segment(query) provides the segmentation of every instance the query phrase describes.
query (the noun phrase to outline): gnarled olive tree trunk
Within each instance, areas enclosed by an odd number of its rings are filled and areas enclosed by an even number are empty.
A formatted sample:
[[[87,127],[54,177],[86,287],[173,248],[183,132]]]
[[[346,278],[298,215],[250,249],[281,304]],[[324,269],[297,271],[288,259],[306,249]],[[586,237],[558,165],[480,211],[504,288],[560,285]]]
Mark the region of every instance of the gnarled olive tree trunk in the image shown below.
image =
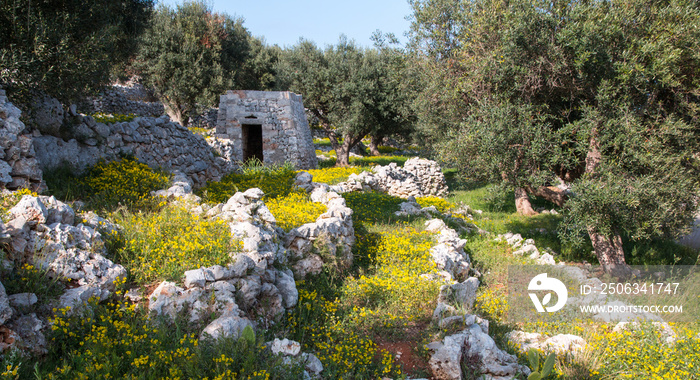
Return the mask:
[[[531,203],[527,194],[526,189],[518,187],[514,189],[515,201],[516,209],[518,213],[524,215],[529,216],[538,214],[532,207]]]
[[[606,272],[619,277],[625,277],[631,273],[631,268],[626,264],[622,244],[622,240],[619,232],[613,228],[609,234],[605,235],[601,234],[595,225],[588,225],[587,230],[590,238],[596,255],[599,262]],[[597,128],[592,129],[588,152],[585,160],[586,166],[585,172],[590,175],[594,176],[602,158],[599,145]]]

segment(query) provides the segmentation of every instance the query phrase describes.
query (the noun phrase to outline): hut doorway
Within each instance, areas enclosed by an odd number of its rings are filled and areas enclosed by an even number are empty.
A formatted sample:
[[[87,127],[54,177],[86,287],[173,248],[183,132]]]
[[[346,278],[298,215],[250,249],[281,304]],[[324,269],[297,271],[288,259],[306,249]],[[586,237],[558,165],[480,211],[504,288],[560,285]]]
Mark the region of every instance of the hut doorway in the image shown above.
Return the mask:
[[[256,157],[260,162],[264,162],[263,153],[263,144],[262,125],[254,125],[242,124],[243,162]]]

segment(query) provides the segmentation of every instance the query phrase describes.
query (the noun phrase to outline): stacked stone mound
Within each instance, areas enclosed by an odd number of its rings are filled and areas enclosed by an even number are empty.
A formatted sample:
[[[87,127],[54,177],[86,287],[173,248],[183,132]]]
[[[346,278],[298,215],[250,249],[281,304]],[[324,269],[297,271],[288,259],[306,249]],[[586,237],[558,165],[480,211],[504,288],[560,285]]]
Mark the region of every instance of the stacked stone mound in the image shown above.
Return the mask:
[[[112,233],[117,227],[92,213],[77,216],[71,207],[51,197],[24,195],[18,204],[8,211],[9,221],[6,225],[0,224],[2,239],[8,248],[8,258],[15,262],[27,263],[48,271],[51,276],[70,280],[75,285],[66,290],[53,306],[63,308],[77,308],[92,298],[99,300],[106,299],[114,289],[117,280],[126,276],[125,268],[104,257],[104,244],[101,233]],[[4,339],[5,348],[12,346],[30,349],[40,353],[44,352],[45,341],[42,331],[48,325],[34,314],[23,315],[22,311],[37,302],[37,295],[29,293],[9,295],[9,300],[14,309],[9,309],[2,302],[4,298],[0,293],[0,325],[7,322],[8,329],[13,332],[11,343]],[[7,266],[12,266],[12,262],[6,262]]]
[[[489,322],[470,315],[470,318],[465,318],[467,328],[457,334],[446,336],[442,342],[434,342],[428,345],[428,349],[433,353],[429,361],[435,380],[464,380],[462,367],[465,362],[469,371],[482,374],[481,378],[493,380],[511,380],[521,373],[526,376],[530,374],[530,368],[519,364],[516,356],[509,354],[500,349],[488,334]]]
[[[43,189],[42,172],[37,161],[35,149],[32,143],[32,135],[26,131],[24,123],[20,121],[21,111],[7,100],[5,90],[0,90],[0,188],[14,189],[23,188],[29,188],[37,191]]]
[[[154,100],[152,95],[148,92],[144,86],[139,83],[127,83],[127,85],[114,85],[105,90],[100,96],[90,99],[86,104],[80,105],[83,111],[92,113],[99,112],[114,114],[135,114],[141,116],[148,116],[157,117],[164,114],[164,107],[162,103]]]
[[[214,314],[218,317],[205,327],[200,338],[239,337],[245,327],[268,323],[280,317],[284,310],[294,307],[299,299],[292,270],[276,268],[286,263],[286,251],[282,243],[284,232],[276,226],[275,218],[261,200],[264,194],[260,189],[254,188],[242,193],[238,192],[224,204],[219,204],[205,211],[199,206],[198,212],[205,212],[208,217],[224,220],[228,223],[232,237],[242,241],[243,245],[241,252],[232,252],[232,264],[191,270],[184,274],[184,288],[167,281],[160,284],[149,297],[149,310],[156,314],[165,314],[173,317],[184,312],[188,314],[192,322],[200,321],[204,316]]]
[[[109,161],[115,160],[125,155],[132,155],[137,159],[153,168],[160,168],[170,171],[180,171],[192,180],[195,186],[204,186],[208,180],[217,180],[233,169],[232,163],[216,155],[204,138],[193,133],[178,123],[170,122],[168,116],[154,117],[138,117],[129,122],[120,122],[109,124],[99,123],[89,116],[75,116],[79,121],[73,129],[73,138],[67,141],[63,140],[57,132],[52,134],[35,137],[33,143],[40,166],[44,169],[57,167],[66,162],[76,169],[81,170],[92,166],[102,159]]]
[[[442,197],[447,195],[448,191],[444,176],[437,162],[416,157],[406,161],[403,168],[399,167],[395,162],[385,166],[377,166],[370,172],[363,172],[359,174],[353,174],[344,182],[337,185],[331,186],[331,190],[340,193],[355,191],[372,190],[386,193],[402,198],[430,196],[437,196]]]
[[[426,227],[425,230],[436,234],[437,245],[431,248],[430,252],[432,257],[438,268],[444,273],[441,275],[449,280],[456,279],[463,279],[468,276],[471,265],[470,256],[463,250],[467,242],[465,239],[461,239],[456,231],[450,228],[440,219],[433,219],[425,222]]]
[[[327,211],[319,216],[314,223],[308,223],[293,229],[286,234],[285,246],[289,252],[296,278],[302,279],[309,274],[317,274],[321,272],[324,263],[333,262],[332,264],[342,267],[349,267],[352,263],[352,246],[356,243],[352,218],[353,210],[346,206],[345,199],[335,192],[331,191],[329,185],[312,182],[312,175],[306,172],[299,172],[295,180],[295,186],[305,190],[309,194],[311,201],[321,203],[327,207]]]

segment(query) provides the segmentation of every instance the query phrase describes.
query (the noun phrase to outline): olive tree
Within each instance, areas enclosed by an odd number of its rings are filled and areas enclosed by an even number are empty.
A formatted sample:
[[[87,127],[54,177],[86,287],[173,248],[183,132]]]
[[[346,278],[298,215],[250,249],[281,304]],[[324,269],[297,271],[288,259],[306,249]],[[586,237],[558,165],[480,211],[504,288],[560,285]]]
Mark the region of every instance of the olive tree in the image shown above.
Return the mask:
[[[0,2],[0,85],[19,96],[29,95],[29,90],[40,90],[66,103],[74,102],[84,96],[96,93],[102,86],[110,82],[110,74],[118,74],[133,57],[137,49],[138,37],[145,27],[152,12],[154,0],[132,0],[120,1],[98,0],[81,1],[75,0],[50,0],[42,1],[16,0]]]
[[[367,49],[359,47],[353,42],[342,37],[337,45],[321,49],[311,42],[302,40],[295,46],[281,54],[277,68],[278,78],[282,87],[303,95],[305,106],[327,135],[336,154],[338,166],[349,166],[349,154],[351,149],[370,133],[379,133],[387,135],[389,131],[401,128],[412,122],[399,87],[400,81],[393,70],[396,66],[395,57],[376,49]]]
[[[250,35],[243,25],[243,20],[212,12],[208,5],[200,1],[182,3],[174,8],[161,4],[158,8],[141,40],[140,49],[135,65],[142,77],[145,84],[154,88],[157,95],[164,104],[167,112],[173,120],[186,124],[189,115],[197,105],[212,106],[217,103],[219,95],[228,90],[244,84],[246,76],[245,65],[250,56]]]
[[[423,99],[448,99],[454,116],[447,123],[431,125],[434,145],[444,158],[460,165],[476,176],[505,183],[514,190],[519,212],[533,214],[526,193],[544,196],[566,208],[565,233],[574,238],[584,231],[589,236],[600,263],[610,271],[627,270],[622,245],[622,236],[637,239],[674,235],[686,227],[697,207],[700,92],[700,7],[696,1],[634,1],[445,0],[412,1],[414,16],[412,48],[419,64],[441,73],[423,72],[430,85]],[[570,199],[552,186],[562,179],[573,185]],[[435,115],[424,111],[422,119],[430,121]]]

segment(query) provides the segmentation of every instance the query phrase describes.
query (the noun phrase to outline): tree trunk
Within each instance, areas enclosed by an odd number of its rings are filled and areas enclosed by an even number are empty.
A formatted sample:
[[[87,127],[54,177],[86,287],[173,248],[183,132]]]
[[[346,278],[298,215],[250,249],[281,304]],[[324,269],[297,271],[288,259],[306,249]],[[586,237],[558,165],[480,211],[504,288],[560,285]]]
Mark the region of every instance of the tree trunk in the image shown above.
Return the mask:
[[[610,236],[606,236],[599,233],[596,226],[589,225],[587,228],[594,250],[599,262],[606,272],[617,277],[626,277],[630,276],[632,272],[630,267],[626,264],[620,235],[614,228]],[[600,144],[597,138],[599,136],[595,127],[591,132],[591,138],[589,142],[589,149],[585,161],[586,165],[585,172],[591,175],[595,173],[602,159],[602,155],[600,151]]]
[[[528,186],[527,191],[531,194],[545,199],[555,204],[560,207],[563,207],[565,203],[568,198],[566,191],[554,186],[542,186],[536,189]]]
[[[515,199],[516,209],[518,213],[527,216],[536,215],[537,213],[532,207],[526,191],[524,188],[516,188],[514,192],[515,194]]]
[[[349,154],[351,148],[348,143],[348,139],[345,139],[342,144],[343,145],[338,145],[338,148],[336,148],[336,167],[349,167]]]
[[[383,139],[381,136],[376,136],[372,135],[370,141],[370,146],[369,144],[370,150],[370,154],[373,156],[378,156],[381,154],[380,153],[378,149],[379,145]]]
[[[164,103],[164,107],[166,114],[170,117],[171,121],[179,123],[186,127],[188,123],[189,119],[188,115],[179,107],[167,105],[167,103]]]
[[[595,252],[599,262],[606,272],[617,277],[628,277],[631,273],[631,268],[626,264],[620,234],[614,231],[609,237],[599,233],[595,227],[589,226],[587,229]]]

